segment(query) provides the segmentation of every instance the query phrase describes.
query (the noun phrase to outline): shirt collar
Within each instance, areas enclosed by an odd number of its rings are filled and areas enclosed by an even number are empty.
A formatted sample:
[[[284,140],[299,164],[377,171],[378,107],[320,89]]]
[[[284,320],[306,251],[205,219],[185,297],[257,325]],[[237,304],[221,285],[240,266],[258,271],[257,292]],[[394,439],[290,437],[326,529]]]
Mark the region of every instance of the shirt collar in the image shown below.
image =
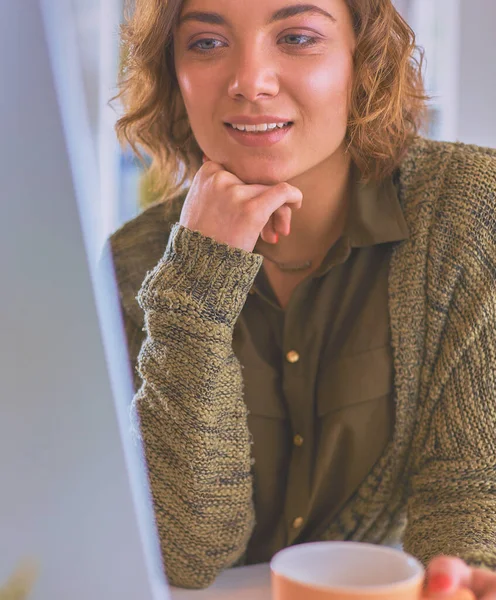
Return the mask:
[[[392,175],[379,182],[362,182],[357,166],[352,166],[353,183],[348,215],[344,233],[349,238],[351,247],[360,248],[385,243],[406,240],[409,236],[409,231],[398,196],[398,191]]]
[[[353,163],[351,175],[351,190],[350,201],[343,234],[329,251],[319,267],[314,273],[313,277],[319,277],[327,273],[334,266],[346,262],[353,248],[364,248],[386,243],[402,241],[409,237],[409,230],[402,211],[398,196],[398,192],[394,178],[390,176],[379,182],[373,182],[366,183],[362,181],[358,168]]]

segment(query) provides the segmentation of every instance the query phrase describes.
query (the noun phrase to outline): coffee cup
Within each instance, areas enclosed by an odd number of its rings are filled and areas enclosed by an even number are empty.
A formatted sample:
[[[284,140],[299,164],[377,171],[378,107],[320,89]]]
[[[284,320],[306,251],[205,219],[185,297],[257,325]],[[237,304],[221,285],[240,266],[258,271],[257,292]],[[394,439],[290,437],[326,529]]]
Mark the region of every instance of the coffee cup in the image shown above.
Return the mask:
[[[420,600],[423,596],[423,587],[425,571],[421,563],[409,554],[397,549],[370,544],[354,542],[315,542],[288,547],[274,556],[271,562],[272,600]],[[449,596],[449,600],[475,600],[475,597],[469,589],[462,589]]]

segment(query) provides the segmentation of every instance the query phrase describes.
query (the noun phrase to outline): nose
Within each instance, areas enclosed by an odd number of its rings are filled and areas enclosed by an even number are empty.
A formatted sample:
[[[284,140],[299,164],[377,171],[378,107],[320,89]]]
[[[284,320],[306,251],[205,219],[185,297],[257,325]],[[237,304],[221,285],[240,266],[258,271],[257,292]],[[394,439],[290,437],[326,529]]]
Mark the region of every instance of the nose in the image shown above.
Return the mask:
[[[232,71],[228,88],[229,97],[236,99],[244,99],[251,102],[264,98],[273,97],[277,95],[279,91],[279,84],[276,66],[264,50],[263,51],[261,43],[258,48],[254,49],[253,46],[248,50],[241,50],[233,56]]]

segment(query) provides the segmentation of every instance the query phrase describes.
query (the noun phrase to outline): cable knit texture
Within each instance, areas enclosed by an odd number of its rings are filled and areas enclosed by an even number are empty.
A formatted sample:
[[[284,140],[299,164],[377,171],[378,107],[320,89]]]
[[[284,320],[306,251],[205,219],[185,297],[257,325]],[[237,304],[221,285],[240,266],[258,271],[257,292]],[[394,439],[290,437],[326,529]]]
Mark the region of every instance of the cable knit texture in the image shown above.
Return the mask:
[[[394,358],[396,418],[393,438],[376,465],[344,508],[320,533],[317,539],[348,540],[389,543],[402,537],[405,549],[426,563],[438,553],[460,556],[473,565],[496,568],[496,151],[462,144],[439,143],[418,138],[401,164],[399,197],[411,235],[394,248],[389,275],[389,314]],[[177,225],[183,197],[166,205],[156,205],[118,231],[111,240],[131,359],[137,365],[135,407],[144,448],[166,572],[174,585],[196,588],[208,586],[222,570],[241,562],[254,525],[250,443],[243,393],[242,369],[232,350],[232,331],[263,258],[223,244]]]

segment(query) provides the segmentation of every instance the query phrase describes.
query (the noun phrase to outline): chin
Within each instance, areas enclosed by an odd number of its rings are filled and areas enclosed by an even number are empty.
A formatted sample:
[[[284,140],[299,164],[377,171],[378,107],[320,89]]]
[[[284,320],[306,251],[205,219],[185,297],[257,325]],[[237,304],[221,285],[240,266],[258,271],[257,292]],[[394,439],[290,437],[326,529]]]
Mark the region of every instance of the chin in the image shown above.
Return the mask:
[[[250,164],[244,165],[226,163],[225,168],[234,174],[246,184],[275,185],[279,183],[288,181],[290,178],[294,177],[294,173],[286,167],[280,166],[279,168],[275,165],[270,166],[266,163],[258,167],[256,160]]]
[[[272,176],[260,174],[250,174],[243,177],[238,175],[239,178],[247,184],[256,184],[270,186],[275,185],[284,181],[288,180],[282,176]]]

